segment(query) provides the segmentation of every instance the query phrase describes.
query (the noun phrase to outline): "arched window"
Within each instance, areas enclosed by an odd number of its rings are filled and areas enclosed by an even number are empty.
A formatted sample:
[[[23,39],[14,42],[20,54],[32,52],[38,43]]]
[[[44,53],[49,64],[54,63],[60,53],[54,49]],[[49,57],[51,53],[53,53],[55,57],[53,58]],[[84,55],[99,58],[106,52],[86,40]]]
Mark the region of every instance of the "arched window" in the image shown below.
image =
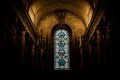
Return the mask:
[[[54,69],[57,70],[69,70],[70,68],[70,58],[69,43],[69,34],[67,30],[63,29],[59,29],[55,31],[54,36]]]

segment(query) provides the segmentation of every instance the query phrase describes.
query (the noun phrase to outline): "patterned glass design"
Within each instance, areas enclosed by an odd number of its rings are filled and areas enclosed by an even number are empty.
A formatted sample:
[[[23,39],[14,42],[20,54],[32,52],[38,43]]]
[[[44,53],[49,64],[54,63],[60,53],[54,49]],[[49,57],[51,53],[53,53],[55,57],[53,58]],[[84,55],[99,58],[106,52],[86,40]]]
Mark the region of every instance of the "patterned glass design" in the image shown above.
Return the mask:
[[[63,29],[61,29],[57,30],[54,34],[54,69],[57,70],[69,70],[70,68],[70,58],[69,53],[70,55],[69,48],[69,35],[68,31]]]

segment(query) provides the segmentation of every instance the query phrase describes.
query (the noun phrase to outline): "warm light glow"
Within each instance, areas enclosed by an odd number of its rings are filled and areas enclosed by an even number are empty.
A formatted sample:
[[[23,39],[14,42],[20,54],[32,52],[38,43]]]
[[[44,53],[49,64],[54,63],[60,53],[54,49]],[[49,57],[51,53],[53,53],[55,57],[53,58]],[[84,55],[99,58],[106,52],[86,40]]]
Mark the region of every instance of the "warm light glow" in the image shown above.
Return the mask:
[[[75,1],[71,0],[60,0],[58,4],[58,0],[46,0],[48,1],[44,0],[35,0],[30,6],[28,10],[29,16],[30,14],[31,19],[35,25],[36,26],[38,26],[39,22],[40,19],[47,15],[48,15],[49,12],[52,12],[57,9],[65,9],[69,11],[71,11],[76,14],[77,14],[78,17],[82,17],[83,21],[84,19],[84,24],[85,24],[87,28],[88,26],[88,25],[91,19],[93,12],[92,8],[91,7],[91,6],[87,0],[73,0]]]
[[[32,21],[32,23],[34,23],[35,17],[35,13],[33,12],[33,8],[30,8],[28,13]]]
[[[50,0],[52,1],[46,0],[48,1],[42,0],[37,0],[31,4],[28,10],[29,15],[32,21],[35,26],[35,30],[36,29],[38,34],[40,35],[44,35],[44,37],[47,33],[50,37],[51,33],[51,31],[54,25],[58,24],[58,17],[54,14],[54,10],[59,9],[64,9],[68,11],[65,18],[65,24],[69,25],[72,30],[74,38],[76,36],[80,36],[84,35],[85,32],[88,27],[89,24],[93,13],[93,10],[91,6],[87,1],[88,0],[78,0],[74,1],[74,2],[73,4],[73,0],[61,0],[58,4],[58,1],[56,0]],[[43,31],[43,33],[40,32]]]
[[[75,15],[71,13],[67,13],[66,15],[65,22],[66,24],[70,25],[70,26],[73,31],[74,32],[72,33],[76,33],[77,30],[77,35],[78,34],[83,35],[86,29],[85,25],[84,24],[81,19],[80,19]],[[73,35],[74,35],[75,34],[73,34]]]
[[[67,12],[66,15],[65,20],[65,24],[69,25],[72,30],[73,34],[74,37],[78,35],[80,36],[84,35],[86,28],[86,27],[82,21],[81,19],[80,19],[75,15],[69,12]],[[53,13],[52,13],[48,15],[43,18],[40,22],[38,27],[36,27],[37,29],[38,31],[39,29],[38,33],[43,36],[44,34],[44,37],[47,33],[50,37],[51,33],[52,28],[53,30],[54,25],[58,24],[58,20],[57,16]]]
[[[51,35],[51,31],[54,25],[56,25],[58,22],[57,18],[55,14],[50,14],[46,16],[45,15],[44,19],[41,20],[38,27],[37,28],[39,34],[41,35],[45,35],[47,33],[49,35]],[[44,33],[41,33],[41,31],[44,31]]]

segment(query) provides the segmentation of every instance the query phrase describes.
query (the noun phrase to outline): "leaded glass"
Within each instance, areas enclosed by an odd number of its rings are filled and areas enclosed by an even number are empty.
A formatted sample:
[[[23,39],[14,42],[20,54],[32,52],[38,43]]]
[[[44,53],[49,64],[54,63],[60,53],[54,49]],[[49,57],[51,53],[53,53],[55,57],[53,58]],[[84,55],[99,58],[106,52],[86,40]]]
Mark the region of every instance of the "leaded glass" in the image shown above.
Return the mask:
[[[69,35],[68,31],[63,29],[60,29],[56,31],[54,35],[54,69],[57,70],[69,70],[70,68],[70,58],[69,53],[70,55],[69,50]]]

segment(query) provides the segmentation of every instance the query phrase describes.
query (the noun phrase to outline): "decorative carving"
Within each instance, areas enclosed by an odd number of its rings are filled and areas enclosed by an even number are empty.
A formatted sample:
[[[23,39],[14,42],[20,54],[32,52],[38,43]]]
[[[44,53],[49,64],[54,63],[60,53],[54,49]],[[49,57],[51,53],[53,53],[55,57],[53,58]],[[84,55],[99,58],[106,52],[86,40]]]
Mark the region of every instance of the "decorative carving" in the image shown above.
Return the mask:
[[[58,23],[60,24],[64,24],[64,20],[66,15],[66,10],[56,10],[56,14],[58,17]]]

